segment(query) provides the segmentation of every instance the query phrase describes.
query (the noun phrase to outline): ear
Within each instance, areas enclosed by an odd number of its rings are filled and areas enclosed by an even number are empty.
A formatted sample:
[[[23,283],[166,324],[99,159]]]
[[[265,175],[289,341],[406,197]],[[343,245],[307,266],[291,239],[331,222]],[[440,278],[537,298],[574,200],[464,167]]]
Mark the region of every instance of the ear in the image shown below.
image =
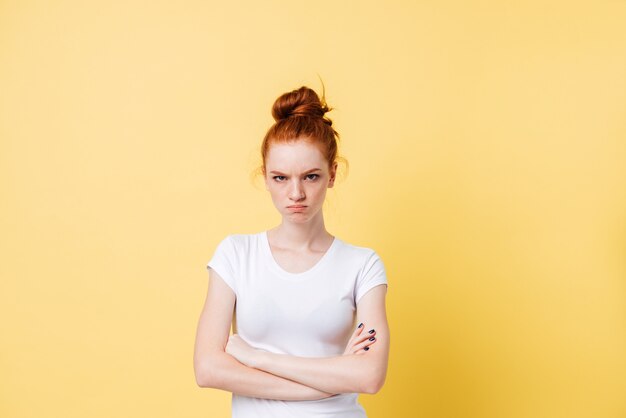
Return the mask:
[[[328,187],[331,188],[334,186],[334,182],[336,177],[337,169],[338,166],[337,163],[334,163],[333,167],[330,173],[330,178],[329,182]]]

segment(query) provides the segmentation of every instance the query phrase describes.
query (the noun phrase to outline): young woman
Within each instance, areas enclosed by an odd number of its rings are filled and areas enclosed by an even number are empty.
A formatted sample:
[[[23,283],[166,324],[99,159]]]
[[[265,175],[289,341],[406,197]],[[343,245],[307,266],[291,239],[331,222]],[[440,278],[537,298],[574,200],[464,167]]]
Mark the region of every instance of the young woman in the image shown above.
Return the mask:
[[[390,343],[385,303],[387,285],[386,272],[380,257],[373,249],[352,245],[330,234],[325,228],[322,208],[328,187],[333,187],[337,171],[337,132],[331,127],[332,121],[323,115],[330,110],[312,89],[303,87],[280,96],[273,105],[272,114],[276,122],[266,134],[261,149],[266,188],[282,218],[281,224],[269,230],[253,234],[230,234],[221,241],[207,267],[209,274],[208,294],[198,324],[194,356],[195,375],[198,386],[232,391],[232,418],[301,418],[324,417],[363,418],[367,415],[357,399],[359,393],[377,394],[385,381]],[[234,334],[229,336],[232,324]]]

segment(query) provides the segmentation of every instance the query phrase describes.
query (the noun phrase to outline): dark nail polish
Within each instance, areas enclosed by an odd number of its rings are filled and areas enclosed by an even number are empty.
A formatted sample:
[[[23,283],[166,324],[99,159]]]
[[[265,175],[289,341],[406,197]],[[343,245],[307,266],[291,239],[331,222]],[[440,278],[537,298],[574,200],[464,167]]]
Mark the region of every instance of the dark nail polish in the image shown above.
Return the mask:
[[[367,347],[364,347],[364,350],[367,351],[369,350],[369,347],[365,346]]]
[[[371,334],[376,330],[373,329],[368,332]]]
[[[375,337],[373,337],[369,338],[370,341],[374,341],[375,339]]]
[[[357,328],[361,328],[363,325],[363,323],[360,323]]]

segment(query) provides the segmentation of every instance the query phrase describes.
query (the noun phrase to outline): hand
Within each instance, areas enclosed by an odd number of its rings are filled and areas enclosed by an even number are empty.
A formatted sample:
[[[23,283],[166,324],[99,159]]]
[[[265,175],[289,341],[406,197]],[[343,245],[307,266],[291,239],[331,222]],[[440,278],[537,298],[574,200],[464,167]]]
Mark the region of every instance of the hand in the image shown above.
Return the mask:
[[[256,362],[255,361],[261,350],[256,349],[251,346],[238,334],[230,335],[226,346],[225,351],[236,359],[243,364],[249,367],[255,367]]]
[[[368,332],[363,332],[365,325],[363,324],[360,328],[358,327],[354,332],[349,340],[343,355],[355,354],[360,355],[366,353],[370,348],[369,346],[375,343],[377,339],[370,341],[369,339],[376,335],[375,329],[371,334]]]

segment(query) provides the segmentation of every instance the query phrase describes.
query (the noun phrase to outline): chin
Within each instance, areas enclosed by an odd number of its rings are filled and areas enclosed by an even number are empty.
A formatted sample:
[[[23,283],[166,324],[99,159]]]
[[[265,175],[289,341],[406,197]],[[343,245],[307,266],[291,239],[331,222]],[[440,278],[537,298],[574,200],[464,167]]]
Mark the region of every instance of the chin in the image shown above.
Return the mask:
[[[284,218],[292,222],[297,223],[304,223],[310,220],[311,218],[312,217],[308,214],[296,213],[288,213],[284,215]]]
[[[302,216],[296,215],[297,216],[291,215],[286,218],[293,222],[298,223],[304,223],[310,220],[310,217],[306,216]]]

